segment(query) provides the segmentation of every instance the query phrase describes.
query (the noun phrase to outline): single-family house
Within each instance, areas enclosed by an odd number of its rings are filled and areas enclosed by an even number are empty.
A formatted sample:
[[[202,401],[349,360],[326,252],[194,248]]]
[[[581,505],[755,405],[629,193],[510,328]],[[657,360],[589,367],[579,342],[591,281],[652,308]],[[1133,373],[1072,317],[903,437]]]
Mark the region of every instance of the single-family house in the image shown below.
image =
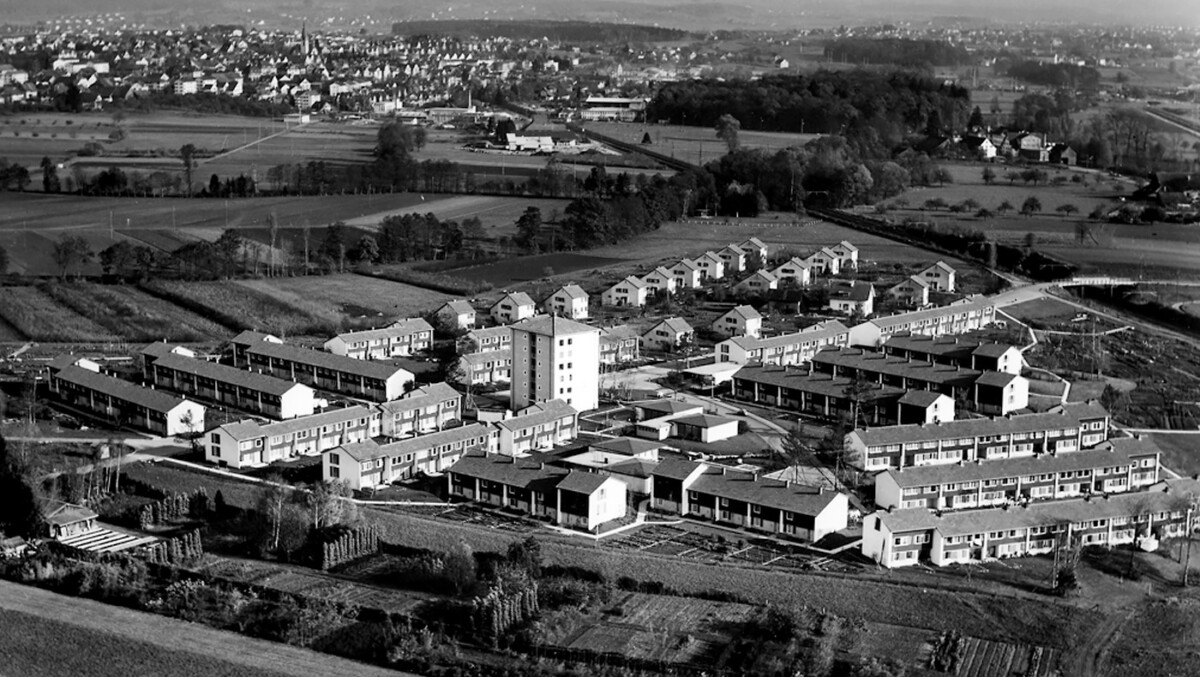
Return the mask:
[[[610,287],[602,293],[602,304],[606,306],[621,307],[642,307],[646,303],[649,287],[641,280],[633,276],[628,276]]]
[[[803,260],[798,257],[792,257],[791,259],[779,265],[770,272],[777,278],[779,285],[783,285],[790,281],[792,285],[799,287],[807,286],[811,282],[812,276],[812,271],[810,266]]]
[[[829,295],[828,306],[830,310],[847,315],[853,315],[870,316],[874,311],[873,305],[875,296],[873,285],[868,282],[853,280],[831,280],[829,287]]]
[[[725,262],[716,252],[709,251],[694,260],[694,264],[701,270],[701,281],[713,281],[725,278]]]
[[[888,289],[887,294],[902,304],[910,306],[922,307],[929,304],[929,298],[930,284],[920,277],[913,275]]]
[[[489,312],[495,321],[500,324],[510,324],[534,316],[536,309],[536,305],[533,299],[524,292],[507,292],[489,308]]]
[[[761,335],[763,316],[750,305],[739,305],[719,316],[710,326],[713,331],[722,337],[747,336],[757,338]]]
[[[716,252],[725,265],[725,270],[731,273],[739,273],[746,269],[746,252],[737,245],[730,244]]]
[[[673,352],[682,346],[680,344],[689,344],[694,341],[694,330],[683,318],[673,317],[660,321],[641,335],[641,349],[645,351],[668,352]]]
[[[756,257],[758,265],[765,265],[769,258],[769,252],[768,245],[760,239],[756,237],[752,237],[736,245],[750,256]]]
[[[589,296],[582,288],[574,284],[569,284],[561,287],[549,295],[543,302],[543,312],[575,320],[582,320],[588,317],[588,308]]]
[[[859,261],[859,249],[850,242],[844,240],[828,248],[839,260],[839,270],[852,269],[857,269]]]
[[[823,247],[802,259],[811,268],[815,274],[834,275],[840,273],[842,259],[828,247]]]
[[[617,365],[638,360],[640,356],[639,336],[636,329],[628,325],[615,326],[601,329],[599,344],[601,365]]]
[[[956,287],[955,281],[956,273],[955,269],[950,266],[943,261],[940,260],[917,273],[917,276],[926,281],[933,291],[946,292],[954,292]]]
[[[693,261],[684,259],[671,266],[669,270],[676,281],[676,285],[677,289],[695,289],[700,287],[703,280],[703,274],[701,268]]]
[[[656,295],[665,294],[673,294],[680,283],[671,270],[661,266],[642,277],[642,280],[652,294]]]
[[[740,295],[746,297],[764,296],[767,292],[778,288],[779,284],[779,279],[771,272],[764,269],[759,269],[738,283],[734,287],[734,291]]]
[[[435,315],[447,328],[469,330],[475,327],[476,321],[476,312],[474,308],[467,300],[453,300],[447,302],[437,309]]]

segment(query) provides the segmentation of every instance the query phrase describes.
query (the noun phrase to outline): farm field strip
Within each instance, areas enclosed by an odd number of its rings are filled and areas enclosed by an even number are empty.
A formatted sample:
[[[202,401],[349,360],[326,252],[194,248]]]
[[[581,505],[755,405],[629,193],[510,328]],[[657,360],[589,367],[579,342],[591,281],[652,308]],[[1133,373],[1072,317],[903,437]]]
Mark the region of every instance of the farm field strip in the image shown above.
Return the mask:
[[[6,322],[26,337],[36,341],[59,342],[77,342],[86,343],[119,341],[120,337],[93,320],[57,302],[54,298],[35,287],[8,287],[0,297],[0,314]]]
[[[347,316],[381,315],[380,323],[398,317],[411,317],[435,309],[454,296],[384,279],[350,274],[315,277],[273,278],[236,281],[239,285],[276,298],[320,317],[335,321]]]
[[[334,323],[330,318],[323,318],[266,294],[242,285],[235,281],[201,282],[186,282],[160,279],[149,282],[145,287],[155,295],[165,298],[216,322],[238,329],[252,329],[275,334],[284,337],[312,332],[329,333]]]
[[[225,336],[230,332],[226,327],[130,286],[78,283],[67,285],[54,285],[47,287],[50,296],[59,304],[76,312],[124,339],[136,341],[170,340],[175,341],[200,341]]]

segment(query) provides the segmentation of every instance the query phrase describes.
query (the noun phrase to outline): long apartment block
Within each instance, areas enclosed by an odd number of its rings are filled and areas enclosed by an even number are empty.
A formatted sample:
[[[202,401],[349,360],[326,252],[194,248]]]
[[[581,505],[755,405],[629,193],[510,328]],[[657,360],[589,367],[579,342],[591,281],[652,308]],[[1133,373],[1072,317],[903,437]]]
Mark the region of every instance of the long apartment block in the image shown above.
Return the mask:
[[[243,332],[232,340],[235,363],[255,371],[306,384],[318,389],[373,402],[385,402],[399,398],[404,392],[405,385],[414,379],[413,374],[407,370],[387,363],[356,359],[284,343],[276,337],[256,332]]]
[[[74,356],[62,356],[51,362],[50,389],[65,403],[84,410],[96,417],[118,425],[138,428],[163,437],[203,431],[206,411],[202,405],[164,391],[144,387],[102,372],[99,364],[87,359]]]
[[[400,320],[387,327],[340,334],[324,342],[324,348],[331,353],[357,359],[370,360],[412,355],[430,349],[433,339],[433,328],[426,320],[418,318]]]
[[[462,419],[462,395],[448,384],[442,382],[428,385],[415,389],[398,399],[379,405],[382,421],[382,434],[389,437],[403,437],[442,429]]]
[[[188,349],[163,343],[152,344],[142,351],[145,375],[156,386],[274,419],[285,419],[310,415],[317,409],[317,401],[313,389],[303,384],[198,358]]]
[[[876,347],[881,345],[893,336],[904,333],[931,336],[939,336],[964,333],[983,328],[993,323],[995,319],[995,305],[988,297],[974,296],[943,306],[872,319],[854,326],[850,331],[850,344],[855,346]]]
[[[845,448],[854,455],[860,466],[869,471],[906,467],[957,463],[1064,452],[1092,448],[1108,439],[1111,421],[1108,412],[1095,401],[1084,403],[1070,403],[1058,406],[1047,412],[986,418],[966,419],[930,424],[857,429],[845,435]]]
[[[366,440],[380,434],[380,413],[363,406],[354,406],[322,412],[278,422],[268,423],[246,420],[225,424],[208,431],[205,438],[206,460],[222,466],[235,468],[258,467],[303,456],[315,455],[337,446]]]
[[[921,508],[876,512],[864,518],[862,553],[882,566],[892,568],[926,562],[939,565],[1050,553],[1061,543],[1107,546],[1134,543],[1140,538],[1162,539],[1182,535],[1194,524],[1194,480],[1166,480],[1148,490],[977,510],[939,512]]]
[[[498,434],[495,428],[486,424],[470,424],[384,444],[368,439],[331,448],[323,453],[322,465],[323,479],[344,481],[349,488],[356,490],[378,487],[409,478],[420,472],[429,473],[443,472],[456,463],[463,455],[473,452],[495,452],[498,442]]]
[[[718,362],[731,362],[739,364],[758,364],[778,366],[800,365],[807,362],[818,352],[827,348],[848,346],[851,330],[840,322],[833,320],[809,327],[799,332],[764,338],[745,336],[731,338],[717,344],[716,349]]]
[[[1072,498],[1086,495],[1122,493],[1152,485],[1159,481],[1161,452],[1150,440],[1138,437],[1117,437],[1103,442],[1095,448],[987,461],[888,469],[875,477],[875,505],[881,509],[906,509],[917,508],[949,510],[996,506],[1031,501]]]

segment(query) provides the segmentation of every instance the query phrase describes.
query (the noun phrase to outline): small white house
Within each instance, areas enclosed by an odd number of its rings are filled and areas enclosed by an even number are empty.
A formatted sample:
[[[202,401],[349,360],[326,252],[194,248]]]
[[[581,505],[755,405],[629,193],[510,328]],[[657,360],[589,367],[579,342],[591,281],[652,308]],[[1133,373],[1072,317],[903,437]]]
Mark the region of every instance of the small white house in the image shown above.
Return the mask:
[[[762,295],[769,291],[778,288],[779,280],[772,272],[766,270],[760,269],[749,276],[734,286],[734,291],[744,296],[749,296]]]
[[[785,284],[788,280],[794,285],[800,287],[806,286],[810,284],[812,277],[812,271],[809,265],[803,260],[798,257],[794,257],[776,267],[772,272],[778,280],[780,284]]]
[[[930,286],[925,280],[913,275],[887,290],[888,295],[907,305],[920,307],[928,305]]]
[[[682,318],[675,317],[663,320],[653,326],[641,335],[641,350],[647,350],[665,352],[671,352],[677,349],[682,342],[694,340],[694,329]]]
[[[675,292],[678,284],[677,279],[669,269],[660,266],[643,277],[642,280],[653,294],[657,295],[665,293],[670,294]]]
[[[835,280],[830,286],[829,295],[829,307],[832,311],[848,315],[853,315],[857,313],[868,316],[874,312],[873,305],[875,295],[873,285],[867,282]]]
[[[763,316],[750,305],[741,305],[731,309],[716,319],[711,326],[712,330],[723,337],[748,336],[756,338],[761,336]]]
[[[724,278],[725,274],[725,262],[719,255],[713,252],[709,251],[697,258],[693,263],[701,270],[701,280],[719,280]]]
[[[536,311],[536,305],[533,299],[527,294],[523,292],[508,292],[490,307],[490,313],[497,323],[504,324],[511,324],[532,317]]]
[[[602,292],[602,304],[606,306],[625,307],[641,307],[645,305],[649,289],[648,285],[641,280],[633,276],[629,276]]]
[[[746,269],[746,252],[738,246],[731,244],[718,251],[717,254],[725,264],[725,269],[731,273],[740,273]]]
[[[840,263],[840,268],[844,268],[857,269],[859,260],[859,249],[848,241],[844,240],[829,248],[838,258]]]
[[[756,237],[752,237],[736,245],[741,249],[749,256],[757,257],[758,263],[761,265],[767,262],[769,255],[768,247],[763,241]]]
[[[547,313],[576,320],[586,319],[589,313],[588,306],[589,296],[582,288],[574,284],[569,284],[561,287],[546,298],[543,302],[543,310]]]
[[[474,328],[476,321],[476,312],[469,302],[462,300],[453,300],[442,305],[435,314],[447,327],[468,330]]]
[[[830,275],[835,275],[840,272],[842,260],[833,250],[827,247],[824,247],[804,258],[804,262],[816,273]]]
[[[676,282],[677,289],[695,289],[700,287],[703,278],[702,271],[696,263],[690,260],[684,259],[675,264],[669,269]]]
[[[939,260],[934,264],[918,273],[918,276],[927,282],[933,291],[948,292],[953,292],[955,289],[955,283],[956,271],[950,266],[943,261]]]

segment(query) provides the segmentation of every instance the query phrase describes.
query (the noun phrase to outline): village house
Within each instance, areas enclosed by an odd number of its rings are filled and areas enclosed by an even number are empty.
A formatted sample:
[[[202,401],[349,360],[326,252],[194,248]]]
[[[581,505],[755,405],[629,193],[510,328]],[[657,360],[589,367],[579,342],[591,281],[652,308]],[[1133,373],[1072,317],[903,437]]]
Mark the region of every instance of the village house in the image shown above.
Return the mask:
[[[831,280],[829,286],[829,293],[828,306],[831,311],[850,316],[870,316],[874,311],[874,288],[872,284],[855,280]]]
[[[1066,403],[1045,412],[986,418],[976,418],[942,422],[937,425],[907,425],[856,429],[845,436],[845,449],[856,457],[856,463],[868,471],[903,467],[974,462],[1093,448],[1108,439],[1110,422],[1108,412],[1095,401],[1084,403]]]
[[[499,452],[511,456],[526,455],[531,452],[546,450],[572,442],[578,436],[578,411],[561,400],[551,400],[530,406],[512,416],[496,423],[499,433]]]
[[[633,276],[628,276],[610,287],[602,293],[602,305],[613,307],[635,307],[640,308],[646,304],[649,288],[643,281]]]
[[[547,297],[542,304],[543,312],[575,320],[587,319],[589,312],[589,296],[582,288],[574,284],[569,284],[561,287]]]
[[[46,535],[51,538],[60,541],[90,533],[98,529],[97,522],[99,515],[89,508],[54,499],[47,499],[41,503],[41,513]]]
[[[335,336],[324,343],[324,349],[336,355],[366,360],[383,359],[401,356],[410,356],[429,349],[432,345],[433,335],[433,327],[422,318],[400,320],[385,328],[345,333]]]
[[[1034,162],[1049,162],[1049,149],[1044,145],[1044,141],[1041,135],[1033,133],[1021,133],[1009,140],[1014,156]]]
[[[764,269],[759,269],[735,285],[733,291],[739,295],[745,297],[760,297],[765,296],[767,292],[778,288],[779,280],[774,274]]]
[[[983,136],[964,136],[960,142],[960,144],[966,153],[975,160],[990,161],[996,157],[998,151],[997,147],[990,138]]]
[[[473,306],[465,300],[453,300],[447,302],[437,309],[435,315],[447,328],[472,330],[476,323],[476,312]]]
[[[206,432],[203,440],[206,450],[205,459],[209,462],[234,469],[259,467],[304,456],[315,455],[337,446],[366,440],[380,434],[380,413],[358,405],[271,423],[262,423],[249,419],[224,424]]]
[[[81,357],[64,355],[50,362],[49,388],[63,403],[83,410],[103,421],[144,430],[153,434],[168,437],[198,432],[204,430],[206,409],[202,405],[164,391],[143,387],[116,377],[102,373],[99,363]]]
[[[936,566],[1051,553],[1062,540],[1079,542],[1083,546],[1110,546],[1171,538],[1187,533],[1194,522],[1194,508],[1182,490],[1191,480],[1172,480],[1163,483],[1163,490],[1136,491],[1098,497],[1085,497],[1058,501],[1032,502],[1016,507],[997,507],[974,510],[936,512],[922,508],[874,512],[863,520],[862,554],[882,566],[892,568],[927,562]]]
[[[154,386],[276,419],[286,419],[313,414],[316,408],[316,397],[312,388],[303,384],[192,357],[172,351],[169,344],[155,343],[143,350],[146,377]]]
[[[903,305],[919,307],[923,307],[929,304],[930,284],[920,277],[913,275],[897,284],[887,290],[888,295]]]
[[[810,284],[812,277],[812,272],[810,266],[798,257],[794,257],[781,264],[771,271],[781,285],[790,280],[794,286],[803,287]]]
[[[930,286],[932,290],[942,292],[954,292],[956,287],[955,280],[956,272],[951,266],[940,260],[927,268],[917,273],[917,276],[926,281]]]
[[[829,535],[847,528],[849,505],[846,495],[827,489],[794,485],[790,482],[763,478],[754,474],[694,461],[670,459],[660,463],[652,472],[651,507],[655,510],[677,515],[710,520],[753,531],[791,538],[804,542],[816,542]]]
[[[432,474],[445,472],[465,455],[474,452],[495,452],[498,441],[498,432],[487,424],[476,423],[382,444],[369,439],[332,448],[322,453],[322,478],[326,481],[342,481],[352,490],[372,489],[411,478],[419,473]]]
[[[439,382],[414,389],[396,400],[381,404],[379,408],[382,425],[381,434],[390,437],[398,438],[440,430],[450,426],[462,420],[462,395],[447,383]]]
[[[464,457],[447,471],[447,493],[451,497],[518,511],[536,517],[546,518],[555,524],[594,532],[603,524],[625,517],[627,510],[627,485],[610,475],[562,468],[535,461],[513,458],[505,455],[473,454]]]
[[[524,292],[507,292],[489,308],[489,312],[495,321],[500,324],[509,324],[532,317],[536,311],[536,305],[533,299]]]
[[[653,295],[668,294],[673,294],[680,282],[669,269],[660,266],[655,269],[641,278],[643,282]]]
[[[685,259],[676,263],[669,269],[676,282],[677,289],[695,289],[701,286],[703,279],[703,270],[692,261]]]
[[[745,305],[739,305],[727,311],[716,319],[710,326],[713,332],[724,337],[746,336],[754,338],[761,336],[763,316],[751,306]]]
[[[683,318],[673,317],[660,321],[641,334],[640,341],[641,350],[667,353],[677,351],[681,346],[690,345],[694,340],[694,329]]]
[[[361,360],[285,343],[271,335],[247,331],[240,334],[232,340],[235,356],[241,356],[241,364],[254,371],[305,384],[318,389],[375,402],[386,402],[400,397],[405,391],[406,385],[414,380],[412,372],[389,363]]]

